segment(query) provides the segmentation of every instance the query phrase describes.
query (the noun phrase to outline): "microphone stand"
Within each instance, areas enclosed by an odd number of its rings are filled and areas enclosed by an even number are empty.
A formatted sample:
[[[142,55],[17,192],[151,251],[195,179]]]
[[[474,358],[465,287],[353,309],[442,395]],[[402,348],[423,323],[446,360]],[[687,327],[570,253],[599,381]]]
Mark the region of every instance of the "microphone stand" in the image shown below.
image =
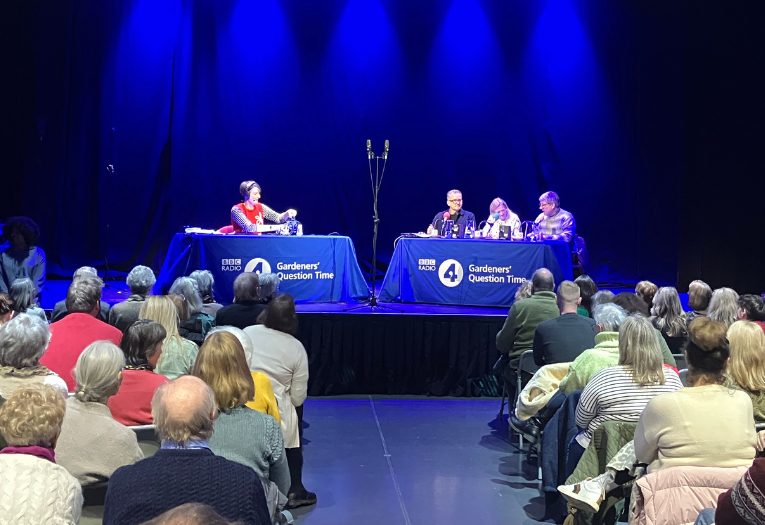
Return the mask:
[[[104,245],[104,253],[105,269],[103,283],[103,288],[114,290],[118,294],[124,293],[123,291],[114,287],[108,283],[109,263],[108,259],[110,244],[110,221],[109,216],[107,213],[106,224],[106,239]],[[115,128],[111,128],[110,135],[110,142],[108,163],[106,167],[107,177],[107,191],[109,195],[112,195],[112,179],[115,171],[113,163],[113,147]]]
[[[372,246],[373,250],[372,269],[372,282],[370,295],[368,304],[345,309],[343,311],[353,311],[368,308],[373,312],[380,309],[398,312],[404,312],[404,310],[391,307],[379,304],[376,292],[376,250],[379,224],[378,201],[379,191],[386,167],[390,141],[386,140],[382,156],[376,155],[371,148],[371,141],[367,139],[367,150],[369,166],[369,172],[373,195],[373,233]],[[375,174],[373,178],[372,167],[371,161],[375,159]],[[380,158],[383,160],[383,165],[382,174],[380,174],[379,163]]]

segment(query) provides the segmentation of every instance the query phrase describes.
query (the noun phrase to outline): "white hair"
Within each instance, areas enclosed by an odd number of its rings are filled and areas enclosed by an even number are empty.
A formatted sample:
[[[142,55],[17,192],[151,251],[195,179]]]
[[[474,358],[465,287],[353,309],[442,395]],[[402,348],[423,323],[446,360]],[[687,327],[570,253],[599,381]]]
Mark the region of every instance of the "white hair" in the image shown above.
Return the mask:
[[[73,374],[77,384],[76,397],[81,402],[105,402],[110,397],[116,394],[119,388],[119,374],[125,366],[125,359],[123,351],[110,341],[97,341],[87,346],[78,359]]]
[[[227,332],[236,336],[243,348],[247,363],[250,364],[254,349],[252,341],[248,334],[238,327],[231,326],[225,325],[227,326],[218,326],[210,330],[207,334],[206,338],[209,338],[213,334],[219,332]]]
[[[147,295],[156,282],[155,275],[151,269],[143,265],[139,265],[132,268],[126,279],[126,284],[130,287],[131,293],[139,295]]]
[[[7,366],[20,369],[35,366],[44,354],[50,342],[51,336],[48,324],[39,317],[26,314],[18,314],[14,318],[0,326],[0,365]]]
[[[556,207],[560,207],[560,199],[556,192],[549,191],[542,194],[539,198],[539,202],[542,203],[554,204]]]
[[[276,294],[280,283],[280,279],[278,275],[274,273],[262,273],[259,277],[260,292],[259,295],[262,298],[270,298]]]
[[[203,301],[208,298],[213,299],[214,295],[213,289],[214,287],[214,275],[208,270],[197,270],[192,272],[189,276],[192,279],[197,283],[199,293]]]
[[[737,320],[739,307],[738,302],[739,296],[733,289],[724,287],[714,290],[711,297],[707,311],[707,315],[711,320],[720,322],[729,327]]]
[[[73,276],[73,280],[78,278],[83,277],[89,276],[98,277],[97,270],[93,267],[88,266],[84,266],[79,268],[74,272]]]
[[[188,306],[190,315],[194,315],[201,312],[203,303],[199,291],[198,286],[195,280],[188,277],[179,277],[173,283],[169,291],[170,294],[180,295],[185,298]]]
[[[599,324],[604,332],[618,332],[622,324],[628,316],[626,311],[621,307],[613,303],[605,303],[596,307],[593,312],[593,318],[598,325]]]

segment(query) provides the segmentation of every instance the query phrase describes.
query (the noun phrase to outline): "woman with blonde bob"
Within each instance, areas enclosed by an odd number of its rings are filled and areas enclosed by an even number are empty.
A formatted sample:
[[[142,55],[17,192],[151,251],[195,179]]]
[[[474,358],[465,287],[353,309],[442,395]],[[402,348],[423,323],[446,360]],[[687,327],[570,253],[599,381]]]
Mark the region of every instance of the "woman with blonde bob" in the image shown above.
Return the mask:
[[[655,295],[651,312],[652,315],[650,319],[654,327],[660,331],[670,350],[674,354],[680,353],[683,345],[687,339],[686,317],[681,304],[677,290],[673,287],[661,287]]]
[[[730,360],[727,370],[727,378],[726,385],[737,387],[749,395],[752,401],[755,421],[759,423],[765,422],[765,333],[756,323],[749,321],[737,321],[730,326],[727,332],[730,348]]]
[[[162,344],[162,353],[160,359],[155,368],[155,373],[163,375],[171,379],[190,373],[196,359],[199,349],[195,343],[181,337],[178,330],[179,322],[179,316],[178,311],[172,299],[166,296],[148,296],[140,311],[139,318],[152,320],[162,325],[166,332],[166,336]]]
[[[117,468],[135,463],[145,457],[138,445],[136,433],[114,420],[107,404],[108,400],[119,391],[122,381],[125,358],[121,348],[108,341],[96,341],[85,348],[78,358],[74,372],[77,388],[74,397],[69,397],[66,402],[67,408],[57,449],[58,461],[84,486],[108,480]]]
[[[729,327],[738,320],[739,314],[739,296],[732,288],[720,288],[713,291],[707,311],[707,317],[712,320],[722,323]]]
[[[216,405],[220,413],[214,423],[214,432],[209,442],[211,450],[216,454],[253,468],[258,475],[273,482],[282,494],[287,494],[290,487],[290,478],[281,428],[274,418],[251,409],[245,405],[255,396],[255,388],[242,345],[234,334],[223,331],[209,335],[202,346],[193,368],[192,374],[206,382],[214,392]]]

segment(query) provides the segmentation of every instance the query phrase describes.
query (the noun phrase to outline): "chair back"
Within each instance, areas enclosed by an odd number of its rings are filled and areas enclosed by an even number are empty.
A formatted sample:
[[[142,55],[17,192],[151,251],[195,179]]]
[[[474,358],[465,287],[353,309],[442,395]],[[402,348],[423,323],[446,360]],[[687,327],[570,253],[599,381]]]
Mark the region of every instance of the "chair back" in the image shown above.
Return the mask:
[[[234,229],[232,225],[228,225],[222,227],[217,230],[217,233],[225,234],[229,234],[234,233]]]
[[[149,425],[129,426],[129,428],[135,432],[138,442],[139,447],[142,451],[145,457],[149,457],[155,454],[161,447],[161,441],[158,435],[157,436],[155,425]]]
[[[687,369],[687,365],[685,357],[685,355],[681,353],[679,354],[672,354],[673,357],[676,363],[676,368],[679,370],[683,369]]]
[[[684,368],[679,370],[679,377],[684,387],[687,386],[687,377],[688,369]]]

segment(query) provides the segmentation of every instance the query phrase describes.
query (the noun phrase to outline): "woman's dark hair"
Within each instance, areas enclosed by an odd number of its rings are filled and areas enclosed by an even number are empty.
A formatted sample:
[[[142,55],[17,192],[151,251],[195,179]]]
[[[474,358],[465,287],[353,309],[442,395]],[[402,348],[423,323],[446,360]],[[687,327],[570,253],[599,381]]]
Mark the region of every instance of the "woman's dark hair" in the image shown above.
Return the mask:
[[[254,188],[261,190],[260,185],[254,181],[248,180],[250,181],[243,181],[240,185],[239,191],[243,201],[248,199],[250,191]]]
[[[275,298],[269,303],[267,308],[260,314],[257,321],[269,328],[289,334],[293,336],[297,336],[298,326],[298,321],[295,309],[294,297],[285,293]]]
[[[703,374],[714,377],[720,382],[724,379],[724,371],[730,354],[729,343],[727,336],[728,327],[723,323],[712,320],[701,315],[691,323],[688,328],[689,337],[683,348],[686,355],[690,373],[695,376]]]
[[[36,305],[36,299],[38,295],[37,287],[31,279],[27,278],[19,278],[14,280],[9,289],[9,295],[13,304],[13,309],[19,313],[24,313],[30,308]]]
[[[613,302],[621,307],[631,315],[637,313],[649,317],[649,307],[646,302],[635,294],[630,292],[621,292],[615,296]]]
[[[746,312],[747,316],[747,320],[754,321],[765,321],[765,302],[762,297],[750,294],[745,295],[740,295],[738,303],[740,308]]]
[[[5,224],[3,233],[6,240],[10,240],[13,233],[18,233],[22,235],[29,246],[35,246],[39,237],[39,227],[31,218],[24,216],[17,216],[15,217],[10,217]]]
[[[0,316],[6,315],[13,310],[13,303],[9,295],[5,293],[0,293]]]
[[[581,298],[581,306],[589,312],[591,309],[591,301],[594,294],[598,292],[598,288],[592,279],[587,275],[581,275],[573,281],[579,286]]]
[[[148,365],[147,357],[154,355],[157,350],[158,345],[166,338],[166,330],[161,324],[147,319],[140,319],[129,326],[122,339],[120,346],[125,355],[127,365],[135,366]]]

